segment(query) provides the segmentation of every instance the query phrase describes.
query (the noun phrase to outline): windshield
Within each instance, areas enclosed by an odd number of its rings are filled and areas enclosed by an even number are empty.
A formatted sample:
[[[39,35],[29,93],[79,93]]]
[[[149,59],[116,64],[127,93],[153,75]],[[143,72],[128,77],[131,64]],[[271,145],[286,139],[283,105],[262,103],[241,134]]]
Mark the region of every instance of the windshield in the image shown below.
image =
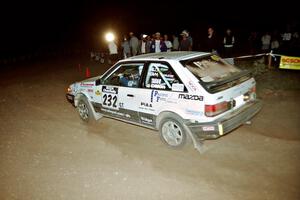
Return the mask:
[[[203,82],[213,82],[222,80],[226,79],[235,74],[237,74],[242,71],[241,70],[222,59],[218,56],[214,55],[208,55],[208,56],[183,62],[183,65],[191,72],[200,80]]]

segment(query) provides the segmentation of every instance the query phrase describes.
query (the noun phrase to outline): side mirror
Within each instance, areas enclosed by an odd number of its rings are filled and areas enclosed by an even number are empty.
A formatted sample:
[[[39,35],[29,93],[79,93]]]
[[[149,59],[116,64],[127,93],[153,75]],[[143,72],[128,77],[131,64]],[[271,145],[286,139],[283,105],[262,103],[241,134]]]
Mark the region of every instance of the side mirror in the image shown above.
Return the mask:
[[[101,85],[102,81],[102,79],[97,79],[95,82],[95,84],[96,86]]]

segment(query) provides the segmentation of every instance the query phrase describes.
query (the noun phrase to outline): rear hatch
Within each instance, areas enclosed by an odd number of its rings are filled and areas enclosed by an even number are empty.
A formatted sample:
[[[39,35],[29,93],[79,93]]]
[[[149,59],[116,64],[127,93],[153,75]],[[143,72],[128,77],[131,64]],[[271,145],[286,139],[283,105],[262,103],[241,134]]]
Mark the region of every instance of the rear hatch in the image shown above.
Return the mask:
[[[199,81],[199,82],[207,92],[211,94],[209,97],[205,98],[205,115],[208,117],[213,117],[221,114],[227,111],[236,109],[250,101],[255,99],[256,95],[255,82],[250,72],[240,69],[215,55],[206,55],[206,56],[195,58],[189,60],[181,61],[181,62]]]

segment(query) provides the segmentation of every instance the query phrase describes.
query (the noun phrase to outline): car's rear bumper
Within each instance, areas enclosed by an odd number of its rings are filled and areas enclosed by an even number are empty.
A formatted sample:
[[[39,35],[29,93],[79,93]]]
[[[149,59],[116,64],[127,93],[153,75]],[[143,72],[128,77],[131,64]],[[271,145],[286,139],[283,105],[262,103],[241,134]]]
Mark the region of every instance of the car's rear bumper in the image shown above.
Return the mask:
[[[74,106],[75,105],[74,102],[74,95],[68,94],[66,94],[66,99]]]
[[[260,100],[257,100],[249,102],[240,108],[229,113],[219,119],[215,120],[215,121],[203,123],[186,123],[186,124],[192,133],[199,139],[214,139],[219,137],[229,132],[250,120],[251,118],[259,112],[262,106],[262,102]]]

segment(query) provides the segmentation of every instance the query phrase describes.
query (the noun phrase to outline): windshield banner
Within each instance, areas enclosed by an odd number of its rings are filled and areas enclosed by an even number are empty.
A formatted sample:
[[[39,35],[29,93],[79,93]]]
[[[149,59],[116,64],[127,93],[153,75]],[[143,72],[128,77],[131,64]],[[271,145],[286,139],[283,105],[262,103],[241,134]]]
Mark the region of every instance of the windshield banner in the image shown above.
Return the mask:
[[[280,64],[279,68],[284,69],[289,69],[300,70],[300,57],[295,57],[285,56],[281,56],[280,63]]]

